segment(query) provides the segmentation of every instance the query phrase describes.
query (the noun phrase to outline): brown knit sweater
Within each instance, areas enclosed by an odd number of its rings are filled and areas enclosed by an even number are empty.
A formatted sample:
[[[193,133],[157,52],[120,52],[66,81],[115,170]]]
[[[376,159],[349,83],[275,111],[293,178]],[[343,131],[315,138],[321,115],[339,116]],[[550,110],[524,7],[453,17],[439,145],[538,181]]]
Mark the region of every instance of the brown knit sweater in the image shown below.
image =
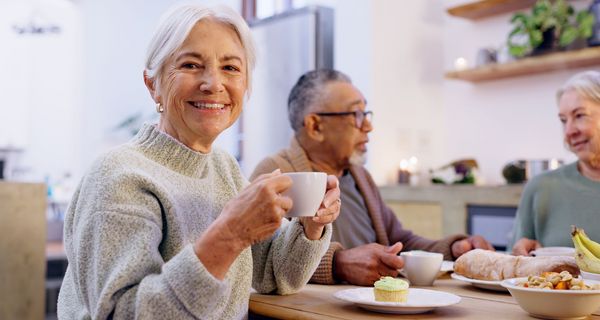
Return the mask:
[[[451,249],[451,244],[456,241],[468,237],[464,235],[458,234],[434,241],[421,237],[403,228],[401,223],[390,208],[386,206],[372,178],[366,169],[361,166],[351,166],[349,170],[353,177],[364,200],[375,231],[377,243],[387,246],[391,243],[402,242],[404,251],[417,250],[423,250],[442,253],[445,260],[453,260]],[[264,159],[259,163],[250,177],[251,181],[261,174],[268,173],[278,168],[283,172],[300,172],[313,171],[309,158],[295,138],[293,138],[290,147]],[[333,258],[336,251],[344,249],[339,242],[332,242],[310,281],[311,283],[331,284],[337,283],[333,275]]]

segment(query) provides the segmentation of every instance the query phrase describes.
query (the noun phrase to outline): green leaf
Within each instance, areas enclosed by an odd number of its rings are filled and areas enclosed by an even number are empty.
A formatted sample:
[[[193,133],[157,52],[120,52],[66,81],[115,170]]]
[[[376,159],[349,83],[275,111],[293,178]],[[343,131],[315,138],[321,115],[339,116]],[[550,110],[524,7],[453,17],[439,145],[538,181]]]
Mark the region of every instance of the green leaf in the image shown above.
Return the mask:
[[[549,18],[542,22],[540,30],[545,31],[553,27],[555,27],[559,24],[558,23],[557,19],[553,17],[549,17]]]
[[[517,22],[515,21],[520,21],[524,24],[528,17],[527,15],[521,12],[518,12],[513,15],[510,22],[513,23]]]
[[[561,47],[565,47],[572,43],[577,37],[578,35],[578,30],[575,28],[571,26],[566,26],[559,38],[559,44]]]
[[[515,27],[509,34],[508,39],[509,37],[509,39],[518,34],[526,34],[526,33],[522,27]]]
[[[509,46],[509,53],[513,56],[518,57],[522,57],[528,52],[528,48],[525,46],[513,45],[515,46]]]
[[[578,29],[579,31],[579,37],[586,39],[592,36],[593,34],[593,28],[595,21],[595,17],[588,12],[584,11],[582,11],[578,14],[576,19],[579,25]]]
[[[543,41],[543,33],[539,30],[532,30],[530,33],[530,43],[532,48],[535,48],[539,46]]]

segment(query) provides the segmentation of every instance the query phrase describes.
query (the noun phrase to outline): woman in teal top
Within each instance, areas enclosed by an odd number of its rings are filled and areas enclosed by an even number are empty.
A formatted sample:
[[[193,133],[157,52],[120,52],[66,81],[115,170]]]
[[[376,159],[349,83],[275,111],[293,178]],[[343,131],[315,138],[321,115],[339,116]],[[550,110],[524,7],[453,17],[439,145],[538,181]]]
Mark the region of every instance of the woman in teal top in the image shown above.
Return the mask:
[[[588,71],[577,74],[567,81],[557,94],[558,104],[558,115],[563,127],[565,145],[577,156],[578,160],[559,169],[537,176],[526,185],[517,213],[513,241],[513,255],[527,255],[530,251],[543,246],[573,246],[570,233],[570,226],[575,225],[584,228],[590,238],[600,242],[600,72]]]

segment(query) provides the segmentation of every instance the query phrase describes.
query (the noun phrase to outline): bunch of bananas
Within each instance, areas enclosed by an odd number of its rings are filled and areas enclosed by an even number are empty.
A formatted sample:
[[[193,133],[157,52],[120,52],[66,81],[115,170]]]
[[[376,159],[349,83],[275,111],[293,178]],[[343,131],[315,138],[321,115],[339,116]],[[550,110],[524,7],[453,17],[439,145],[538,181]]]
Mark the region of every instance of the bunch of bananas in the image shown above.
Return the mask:
[[[572,233],[571,231],[572,238],[576,251],[575,259],[577,264],[581,270],[593,273],[600,273],[600,243],[591,240],[585,233],[583,229],[572,226]]]

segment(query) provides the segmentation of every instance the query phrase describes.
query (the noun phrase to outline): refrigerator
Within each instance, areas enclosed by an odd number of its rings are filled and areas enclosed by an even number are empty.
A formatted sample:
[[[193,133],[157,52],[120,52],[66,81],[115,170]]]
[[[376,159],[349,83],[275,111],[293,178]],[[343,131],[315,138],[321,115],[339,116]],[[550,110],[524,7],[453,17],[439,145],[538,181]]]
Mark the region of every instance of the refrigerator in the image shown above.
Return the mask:
[[[288,146],[293,136],[287,113],[287,98],[292,87],[303,73],[318,68],[333,68],[333,32],[334,14],[333,9],[319,6],[313,6],[293,10],[264,19],[251,22],[250,26],[257,46],[257,62],[253,77],[252,92],[244,108],[239,126],[240,140],[238,159],[244,173],[249,176],[260,161],[266,157]]]

